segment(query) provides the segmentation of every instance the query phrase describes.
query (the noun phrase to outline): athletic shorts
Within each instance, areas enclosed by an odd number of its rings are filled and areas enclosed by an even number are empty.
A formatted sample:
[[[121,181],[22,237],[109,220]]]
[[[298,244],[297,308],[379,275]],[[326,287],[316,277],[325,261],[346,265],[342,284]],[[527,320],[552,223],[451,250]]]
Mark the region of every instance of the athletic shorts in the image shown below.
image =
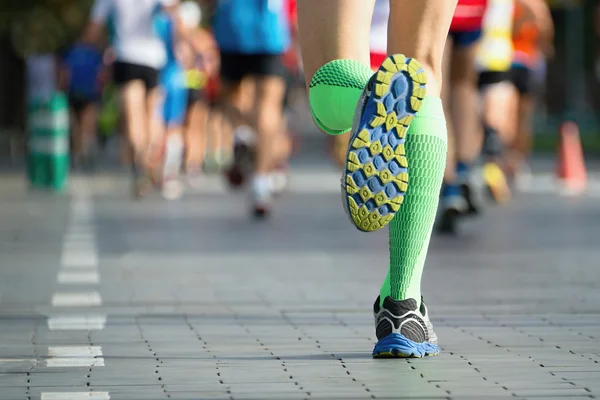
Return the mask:
[[[188,88],[187,91],[187,109],[189,109],[190,108],[203,99],[203,93],[201,90]]]
[[[526,67],[520,66],[512,66],[510,73],[510,79],[511,83],[515,86],[520,95],[525,95],[534,93],[536,89],[536,85],[534,80],[532,74],[531,70]]]
[[[479,30],[469,31],[449,31],[449,37],[453,39],[454,45],[458,47],[469,47],[475,44],[482,36],[482,31],[480,28]]]
[[[91,105],[98,105],[100,100],[99,96],[85,96],[70,94],[68,98],[69,104],[70,109],[76,113],[80,113],[85,108]]]
[[[113,78],[116,85],[120,86],[136,80],[141,80],[147,89],[155,89],[158,85],[159,75],[159,71],[154,68],[146,66],[118,61],[114,63],[114,73]]]
[[[221,52],[221,66],[220,73],[223,80],[231,82],[238,82],[247,76],[276,76],[283,77],[285,72],[281,54],[247,54],[225,53]]]
[[[479,88],[482,89],[488,86],[504,82],[511,81],[511,75],[510,71],[481,71],[479,75],[479,79],[478,84]]]

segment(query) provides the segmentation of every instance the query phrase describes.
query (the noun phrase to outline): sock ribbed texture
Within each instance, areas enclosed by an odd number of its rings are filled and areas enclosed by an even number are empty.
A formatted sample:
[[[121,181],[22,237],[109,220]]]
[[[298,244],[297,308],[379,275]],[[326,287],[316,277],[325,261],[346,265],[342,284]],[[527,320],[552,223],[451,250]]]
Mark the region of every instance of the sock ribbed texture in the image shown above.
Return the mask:
[[[441,99],[433,97],[425,97],[422,107],[409,128],[405,147],[408,161],[409,185],[402,206],[390,224],[389,232],[390,254],[390,265],[387,277],[381,289],[381,303],[388,295],[397,301],[412,297],[420,305],[421,297],[421,278],[438,204],[447,151],[447,137],[446,124]]]

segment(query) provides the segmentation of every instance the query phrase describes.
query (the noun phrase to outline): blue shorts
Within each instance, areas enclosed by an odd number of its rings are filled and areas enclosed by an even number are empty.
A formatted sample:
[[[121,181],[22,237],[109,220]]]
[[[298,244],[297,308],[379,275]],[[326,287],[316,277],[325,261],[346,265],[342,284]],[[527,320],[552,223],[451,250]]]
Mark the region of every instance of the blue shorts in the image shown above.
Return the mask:
[[[187,110],[188,96],[188,90],[185,85],[185,75],[183,70],[178,67],[172,67],[164,71],[163,89],[164,93],[164,98],[162,110],[163,118],[164,123],[168,126],[180,126],[184,124]]]
[[[482,29],[472,31],[450,31],[449,35],[453,40],[455,46],[462,47],[469,47],[475,44],[482,36]]]

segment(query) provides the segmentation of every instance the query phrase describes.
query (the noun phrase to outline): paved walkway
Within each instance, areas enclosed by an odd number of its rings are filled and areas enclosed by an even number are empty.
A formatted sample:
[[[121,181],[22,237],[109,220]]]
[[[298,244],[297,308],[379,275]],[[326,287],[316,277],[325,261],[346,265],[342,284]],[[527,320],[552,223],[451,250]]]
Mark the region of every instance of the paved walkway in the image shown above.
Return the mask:
[[[425,292],[443,351],[439,357],[418,360],[376,361],[369,356],[375,339],[370,310],[386,270],[386,233],[363,235],[349,227],[339,203],[337,173],[302,166],[294,176],[292,192],[281,200],[270,223],[253,223],[248,217],[243,195],[226,195],[218,187],[169,203],[154,197],[136,205],[127,199],[127,181],[118,176],[103,175],[89,181],[74,180],[70,196],[59,197],[27,192],[19,176],[3,175],[0,179],[0,399],[126,399],[386,399],[409,398],[493,399],[498,398],[600,398],[600,206],[598,198],[567,199],[543,193],[523,195],[505,209],[489,209],[483,218],[466,223],[460,239],[434,238],[425,276]],[[318,175],[320,184],[312,188],[305,182]]]

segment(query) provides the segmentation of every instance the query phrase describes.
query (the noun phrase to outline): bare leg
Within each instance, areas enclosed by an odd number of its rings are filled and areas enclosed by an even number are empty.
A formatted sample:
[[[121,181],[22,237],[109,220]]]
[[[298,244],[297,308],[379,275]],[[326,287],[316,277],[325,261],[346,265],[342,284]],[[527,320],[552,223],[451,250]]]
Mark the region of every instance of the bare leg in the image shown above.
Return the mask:
[[[188,114],[188,118],[185,130],[186,152],[186,170],[199,170],[202,165],[205,153],[206,139],[205,130],[206,132],[206,124],[208,113],[207,105],[203,101],[199,101],[194,104],[191,107]]]
[[[73,157],[73,161],[78,160],[82,153],[83,147],[83,143],[81,122],[80,113],[76,112],[75,110],[71,110],[70,115],[71,139]]]
[[[443,101],[445,115],[447,118],[447,136],[448,146],[445,171],[444,176],[444,183],[450,183],[456,181],[456,165],[457,161],[456,156],[456,140],[454,126],[452,117],[453,115],[453,103],[451,100],[452,88],[451,84],[446,84],[442,86],[441,96]],[[446,44],[443,55],[443,76],[450,77],[452,72],[452,59],[454,48],[454,44],[451,38],[448,38]]]
[[[516,134],[516,130],[510,116],[513,105],[516,104],[518,95],[514,86],[507,82],[501,82],[484,89],[483,96],[483,118],[487,125],[497,130],[499,136],[503,143],[508,144],[513,142]]]
[[[123,86],[121,90],[122,102],[124,113],[126,130],[128,139],[137,157],[144,155],[149,144],[148,129],[150,125],[148,114],[149,106],[147,105],[146,92],[142,81],[132,81]]]
[[[88,104],[82,111],[80,117],[81,124],[82,142],[82,147],[83,155],[88,156],[90,152],[96,144],[97,136],[98,107],[94,104]]]
[[[256,105],[255,109],[256,115],[254,124],[258,137],[256,172],[257,175],[265,174],[271,171],[276,161],[274,158],[274,146],[283,126],[283,121],[282,117],[283,113],[282,105],[285,92],[285,82],[281,77],[275,76],[256,78]]]
[[[308,85],[316,71],[329,61],[340,59],[354,60],[362,63],[366,66],[370,66],[369,40],[371,19],[373,14],[374,0],[300,0],[297,5],[298,9],[299,34],[305,78]]]
[[[408,57],[415,58],[420,61],[428,75],[427,94],[431,96],[440,96],[442,84],[442,61],[444,48],[452,16],[456,7],[457,0],[423,0],[419,1],[409,0],[391,0],[390,5],[390,18],[388,40],[388,54],[403,54]]]
[[[452,119],[457,140],[457,160],[470,165],[477,159],[480,154],[483,141],[483,136],[478,103],[478,99],[477,80],[478,76],[475,64],[475,59],[477,52],[477,46],[473,45],[466,47],[462,47],[455,48],[453,54],[451,80],[453,112]]]
[[[514,141],[511,147],[511,156],[510,165],[512,170],[517,173],[531,152],[532,142],[532,119],[535,106],[535,100],[531,95],[523,94],[519,97],[517,113],[517,133]]]

